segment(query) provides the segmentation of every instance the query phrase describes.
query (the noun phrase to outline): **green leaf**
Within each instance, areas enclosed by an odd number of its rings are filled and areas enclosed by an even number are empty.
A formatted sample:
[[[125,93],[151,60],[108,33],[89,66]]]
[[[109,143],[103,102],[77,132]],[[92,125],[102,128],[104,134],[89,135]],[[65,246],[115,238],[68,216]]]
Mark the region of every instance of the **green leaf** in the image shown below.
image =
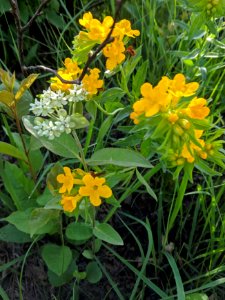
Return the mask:
[[[0,240],[2,241],[14,243],[24,243],[31,242],[32,240],[29,235],[19,230],[14,226],[10,224],[8,224],[0,228]]]
[[[9,1],[7,0],[1,0],[0,3],[0,13],[2,14],[11,9],[11,6]]]
[[[125,93],[121,88],[115,87],[113,88],[107,89],[107,90],[103,92],[100,96],[100,100],[102,104],[103,103],[110,101],[108,102],[114,102],[120,100],[125,94]]]
[[[187,295],[185,298],[185,300],[207,300],[209,299],[207,295],[202,293],[192,293],[194,294]]]
[[[81,114],[80,113],[76,113],[72,115],[71,116],[71,123],[72,121],[75,125],[74,129],[79,129],[87,127],[89,125],[89,121]]]
[[[77,241],[81,241],[90,239],[93,235],[91,226],[89,224],[83,223],[75,223],[75,222],[69,224],[66,229],[66,237],[69,239]]]
[[[56,179],[59,174],[63,174],[64,172],[63,168],[59,162],[57,162],[50,170],[50,171],[47,176],[46,182],[49,190],[53,195],[58,193],[55,192],[61,187],[61,184]]]
[[[94,227],[93,234],[99,239],[114,245],[122,245],[124,244],[122,239],[116,230],[112,228],[109,224],[105,223],[101,223],[99,224],[98,224]]]
[[[14,99],[14,94],[8,91],[4,90],[2,91],[0,91],[0,102],[4,103],[6,105],[9,107],[10,107],[14,104],[15,98]]]
[[[195,167],[201,171],[202,172],[208,175],[213,176],[221,176],[222,174],[214,170],[206,164],[206,163],[201,160],[199,160],[196,164],[195,162]]]
[[[77,268],[76,264],[77,263],[73,260],[70,264],[67,270],[63,274],[59,276],[55,273],[48,269],[48,277],[49,281],[52,286],[57,287],[61,286],[71,281],[74,277],[74,275],[73,274],[75,269]]]
[[[86,270],[86,278],[90,283],[94,284],[100,281],[102,277],[102,272],[97,263],[95,262],[91,262],[87,265]]]
[[[30,198],[30,194],[31,194],[34,188],[34,184],[33,182],[29,177],[25,176],[21,169],[16,165],[8,162],[5,162],[5,166],[0,175],[2,178],[4,185],[6,189],[10,195],[17,209],[20,210],[26,209],[35,205],[35,199]]]
[[[138,170],[136,168],[136,174],[139,181],[145,186],[147,191],[149,195],[155,199],[157,201],[158,201],[157,198],[156,194],[155,193],[147,182]]]
[[[103,141],[104,137],[108,134],[109,131],[111,126],[112,126],[113,118],[113,116],[108,116],[102,123],[100,128],[98,134],[96,141],[96,146],[95,151],[97,151],[97,150],[102,148],[103,146]]]
[[[139,153],[132,150],[125,149],[121,148],[105,148],[99,150],[93,154],[91,158],[87,161],[88,164],[93,166],[98,165],[105,165],[109,164],[114,165],[126,167],[135,167],[152,168],[152,165]]]
[[[46,210],[43,208],[39,208],[33,209],[31,208],[24,211],[18,211],[14,212],[6,218],[5,219],[5,220],[14,225],[21,231],[27,233],[31,235],[31,237],[35,234],[41,234],[50,233],[50,234],[57,231],[58,230],[59,220],[59,211],[55,210]]]
[[[78,158],[79,149],[72,136],[68,134],[64,133],[60,137],[56,138],[53,140],[49,140],[47,137],[39,136],[34,128],[34,124],[33,122],[35,117],[29,116],[24,116],[23,118],[23,122],[26,129],[35,137],[40,140],[40,141],[45,148],[57,155],[67,158]]]
[[[0,295],[2,298],[2,300],[9,300],[9,297],[8,296],[2,287],[0,285]]]
[[[10,144],[4,142],[0,142],[0,153],[8,155],[22,160],[27,161],[26,155],[21,151],[16,148],[16,147]]]
[[[50,270],[59,276],[63,274],[66,271],[70,264],[72,260],[72,253],[69,247],[65,246],[60,246],[53,244],[47,244],[43,246],[41,254],[43,259]]]
[[[174,277],[176,283],[177,293],[177,299],[181,300],[185,300],[185,295],[184,288],[180,274],[176,263],[173,257],[173,256],[166,252],[164,254],[167,258],[170,265],[172,269]]]
[[[146,61],[142,63],[142,65],[138,68],[137,72],[133,78],[132,85],[132,90],[136,98],[138,98],[140,94],[140,90],[141,86],[145,81],[148,67],[149,66],[149,62],[147,59]]]
[[[29,88],[32,84],[37,78],[40,75],[38,74],[30,74],[29,76],[22,81],[18,90],[15,95],[16,102],[17,101],[21,100],[20,99],[23,95],[28,88],[29,90]]]

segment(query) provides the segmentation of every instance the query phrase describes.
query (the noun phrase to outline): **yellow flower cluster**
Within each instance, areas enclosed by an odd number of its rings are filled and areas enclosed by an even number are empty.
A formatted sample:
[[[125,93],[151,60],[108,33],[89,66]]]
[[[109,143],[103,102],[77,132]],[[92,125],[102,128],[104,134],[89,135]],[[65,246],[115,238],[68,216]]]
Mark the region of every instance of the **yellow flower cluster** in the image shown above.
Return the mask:
[[[172,80],[165,76],[164,76],[154,88],[150,83],[144,83],[141,87],[141,92],[142,98],[136,101],[133,105],[133,112],[129,115],[135,124],[147,121],[150,126],[154,116],[160,118],[158,124],[163,124],[164,133],[168,133],[167,140],[164,136],[164,146],[167,150],[170,149],[169,154],[169,160],[173,161],[172,165],[183,165],[185,162],[192,163],[199,157],[203,159],[206,159],[208,155],[205,141],[201,137],[204,131],[195,126],[195,122],[205,122],[205,118],[209,115],[210,110],[207,106],[207,101],[203,98],[196,97],[195,94],[199,86],[197,82],[186,83],[185,75],[181,74],[177,74]]]
[[[76,169],[72,171],[69,167],[63,167],[64,174],[59,174],[56,179],[62,185],[58,192],[62,195],[62,197],[60,202],[63,207],[64,211],[71,212],[75,210],[77,206],[78,202],[80,202],[83,197],[87,197],[93,206],[99,206],[102,202],[101,198],[108,198],[112,196],[112,190],[105,183],[105,178],[96,176],[92,173],[86,172],[80,169]]]
[[[106,45],[103,50],[103,55],[107,58],[106,63],[106,67],[108,70],[112,70],[125,59],[125,48],[123,40],[125,36],[134,38],[140,35],[140,32],[137,30],[132,30],[131,25],[129,21],[124,19],[115,24],[112,34],[112,36],[114,39],[111,43]],[[90,11],[84,14],[82,19],[79,20],[79,23],[88,31],[86,32],[81,31],[79,35],[79,40],[85,40],[89,39],[90,41],[94,41],[98,44],[101,44],[106,38],[110,31],[114,21],[111,16],[106,16],[101,23],[98,19],[94,19]]]
[[[77,63],[72,61],[71,58],[66,58],[64,62],[64,68],[60,68],[57,72],[63,79],[71,81],[71,80],[75,80],[78,78],[82,71],[78,66]],[[72,84],[68,84],[62,83],[58,77],[52,77],[51,80],[51,89],[54,91],[60,90],[62,91],[66,91],[72,88]]]
[[[99,77],[100,70],[97,68],[93,68],[95,69],[90,69],[90,75],[86,74],[83,79],[82,82],[83,86],[90,96],[97,94],[99,88],[100,89],[103,85],[103,80],[100,80]],[[70,58],[66,58],[64,62],[64,68],[60,68],[57,72],[62,78],[69,81],[78,79],[78,78],[82,71],[78,66],[76,61],[72,61],[72,59]],[[53,91],[60,90],[65,92],[72,88],[72,84],[64,83],[57,77],[52,77],[51,80],[51,88]]]

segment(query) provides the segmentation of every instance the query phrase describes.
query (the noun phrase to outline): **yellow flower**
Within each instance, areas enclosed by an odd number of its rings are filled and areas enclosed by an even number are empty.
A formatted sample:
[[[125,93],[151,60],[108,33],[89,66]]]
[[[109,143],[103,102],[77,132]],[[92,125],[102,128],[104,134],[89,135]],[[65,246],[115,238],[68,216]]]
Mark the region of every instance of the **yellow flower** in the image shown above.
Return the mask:
[[[51,80],[52,81],[50,86],[53,91],[61,90],[62,91],[66,91],[72,88],[72,84],[65,83],[61,82],[61,80],[57,77],[52,77]],[[64,73],[66,72],[62,70],[60,70],[57,72],[63,79],[68,80],[74,80],[71,74]]]
[[[77,203],[82,198],[83,197],[78,194],[75,196],[70,196],[62,195],[62,197],[61,202],[60,202],[63,207],[64,211],[69,212],[71,212],[76,209]]]
[[[196,98],[193,98],[187,108],[187,109],[184,110],[189,117],[195,119],[203,119],[209,115],[210,111],[211,110],[207,107],[206,106],[207,102],[204,98],[200,98],[194,97]]]
[[[74,178],[72,172],[71,174],[71,169],[68,167],[63,167],[64,173],[66,174],[59,174],[56,179],[57,179],[58,182],[63,184],[61,188],[59,189],[59,193],[65,193],[67,190],[69,194],[72,189],[74,184]]]
[[[183,148],[182,149],[181,155],[183,158],[187,158],[186,159],[189,163],[193,163],[195,159],[194,157],[194,153],[190,150],[192,150],[191,148],[186,145],[188,144],[184,144]]]
[[[79,188],[79,194],[82,196],[87,196],[90,198],[90,202],[95,206],[99,206],[101,203],[101,197],[103,198],[107,198],[111,197],[112,193],[112,191],[107,185],[103,185],[105,182],[105,178],[95,177],[94,177],[90,174],[86,174],[83,178],[83,182],[85,186]]]
[[[107,56],[106,66],[107,70],[112,70],[125,59],[125,56],[123,52],[125,51],[125,48],[123,42],[118,39],[114,38],[116,39],[111,43],[105,46],[103,50],[103,53],[106,58]]]
[[[57,72],[63,79],[71,81],[77,79],[81,73],[83,71],[78,67],[77,62],[73,62],[72,59],[68,58],[66,58],[64,62],[65,68],[60,68]],[[67,91],[72,88],[72,84],[63,83],[58,77],[53,77],[49,80],[51,80],[51,89],[54,91],[59,90],[63,91]]]
[[[64,62],[65,68],[66,70],[65,71],[69,74],[70,74],[75,78],[76,78],[80,75],[82,70],[78,67],[78,65],[76,61],[72,61],[72,59],[70,58],[66,58]]]
[[[203,130],[194,130],[196,140],[201,146],[201,147],[197,145],[191,141],[189,145],[185,144],[184,145],[182,150],[181,155],[184,159],[185,157],[189,163],[193,163],[195,160],[195,155],[197,155],[201,157],[202,159],[206,159],[208,155],[207,154],[204,150],[205,145],[205,141],[202,139],[199,138],[203,135]]]
[[[129,37],[135,38],[133,37],[138,36],[140,35],[140,31],[138,30],[132,30],[131,28],[131,24],[129,20],[123,19],[115,24],[115,27],[112,34],[113,37],[119,37],[121,41],[125,35]]]
[[[160,83],[155,87],[151,87],[153,86],[149,83],[144,83],[141,87],[141,94],[144,97],[134,103],[133,105],[134,113],[131,113],[130,118],[135,120],[134,121],[136,125],[138,122],[138,117],[144,113],[145,117],[150,117],[156,114],[160,111],[165,111],[168,106],[170,102],[171,97],[167,92],[167,87],[165,86]]]
[[[87,29],[91,28],[90,27],[90,23],[93,19],[92,13],[90,12],[88,12],[83,15],[83,19],[79,19],[79,23],[84,27]]]
[[[178,113],[169,113],[168,119],[170,123],[171,122],[173,125],[179,118],[177,114]]]
[[[103,42],[107,36],[113,23],[113,18],[110,16],[106,16],[103,21],[102,24],[98,19],[94,19],[91,13],[89,12],[84,14],[83,19],[80,19],[79,22],[81,25],[85,27],[88,31],[88,33],[87,34],[89,39],[95,41],[99,43]]]
[[[99,87],[100,89],[103,85],[103,80],[98,80],[100,71],[98,68],[93,68],[95,69],[90,70],[90,75],[86,74],[83,79],[82,81],[84,89],[91,95],[97,94]]]

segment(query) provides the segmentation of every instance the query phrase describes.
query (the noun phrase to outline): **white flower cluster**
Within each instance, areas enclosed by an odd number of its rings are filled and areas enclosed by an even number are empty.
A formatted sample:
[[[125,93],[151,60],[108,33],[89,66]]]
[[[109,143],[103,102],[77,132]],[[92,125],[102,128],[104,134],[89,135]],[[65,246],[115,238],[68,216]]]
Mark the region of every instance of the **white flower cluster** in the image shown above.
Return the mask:
[[[44,119],[40,117],[35,118],[35,124],[34,128],[39,136],[45,136],[49,139],[52,140],[56,137],[58,137],[64,132],[68,134],[71,132],[72,128],[74,128],[76,123],[72,122],[70,115],[65,117],[61,115],[56,121]]]
[[[30,111],[32,111],[36,117],[34,122],[35,122],[34,128],[39,136],[46,136],[51,140],[55,138],[60,136],[64,132],[69,134],[75,126],[75,124],[72,120],[71,116],[69,115],[64,107],[68,104],[70,106],[77,102],[83,101],[87,99],[88,92],[81,85],[77,85],[73,84],[73,89],[70,89],[68,94],[61,91],[53,91],[49,88],[42,93],[39,97],[39,99],[36,98],[34,103],[30,104]],[[49,119],[45,118],[49,116]]]

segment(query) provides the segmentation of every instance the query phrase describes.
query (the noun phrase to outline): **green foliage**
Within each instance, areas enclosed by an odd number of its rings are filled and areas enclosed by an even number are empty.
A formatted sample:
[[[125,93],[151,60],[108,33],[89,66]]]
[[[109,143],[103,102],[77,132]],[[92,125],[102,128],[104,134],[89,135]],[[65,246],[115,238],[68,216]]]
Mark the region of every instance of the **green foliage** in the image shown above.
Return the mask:
[[[124,39],[126,59],[111,71],[106,71],[104,58],[101,51],[88,67],[88,72],[97,66],[104,84],[97,94],[81,102],[69,100],[66,113],[74,125],[73,130],[67,132],[61,123],[62,134],[51,139],[46,135],[39,135],[38,116],[31,116],[30,104],[40,98],[49,81],[48,75],[32,74],[18,81],[16,77],[23,77],[20,64],[50,66],[56,70],[64,67],[65,57],[71,57],[82,69],[99,42],[77,35],[82,28],[78,21],[84,13],[90,10],[95,18],[101,20],[116,10],[114,1],[103,2],[54,0],[46,4],[30,26],[25,27],[23,39],[24,58],[21,58],[17,27],[12,20],[10,1],[2,0],[0,4],[0,47],[2,51],[0,61],[0,105],[2,130],[0,146],[0,193],[1,219],[4,223],[0,229],[0,240],[7,243],[31,244],[25,256],[8,262],[0,268],[1,272],[7,270],[7,279],[13,265],[17,272],[17,263],[23,261],[20,276],[20,298],[22,299],[22,274],[27,255],[36,255],[38,249],[46,265],[49,282],[58,294],[50,297],[78,299],[87,296],[89,284],[95,284],[99,292],[98,298],[139,299],[151,298],[190,300],[222,299],[224,295],[225,268],[223,255],[225,248],[224,238],[225,230],[223,194],[225,190],[223,179],[225,154],[223,147],[224,123],[225,58],[224,11],[224,0],[213,9],[206,0],[126,1],[120,10],[120,19],[126,18],[131,21],[131,27],[140,30],[140,37]],[[141,89],[146,81],[155,87],[163,75],[172,78],[179,73],[185,74],[186,83],[195,82],[201,84],[195,96],[205,98],[211,114],[207,119],[186,117],[194,128],[188,135],[181,123],[168,121],[168,114],[178,112],[173,108],[163,107],[162,98],[147,96],[153,107],[158,100],[161,106],[158,114],[140,120],[139,124],[134,125],[129,116],[134,110],[135,102],[146,97]],[[18,0],[21,25],[25,26],[35,13],[41,2],[36,0],[31,3]],[[176,157],[184,141],[190,144],[188,150],[192,154],[191,144],[198,148],[199,153],[207,148],[207,159],[200,155],[192,162]],[[178,115],[191,102],[192,94],[181,99]],[[3,282],[0,287],[0,295],[4,300],[9,298],[3,272]],[[204,145],[195,135],[195,129],[204,131]],[[108,291],[103,287],[109,284],[112,288]],[[115,246],[120,246],[118,254]],[[64,105],[61,114],[65,115]],[[46,114],[41,121],[48,119]],[[68,96],[69,90],[62,94]],[[29,252],[34,245],[35,251]],[[45,108],[50,104],[46,101]]]
[[[93,230],[93,234],[99,239],[111,244],[116,245],[122,245],[124,244],[122,239],[120,236],[109,224],[105,223],[100,223],[95,226]]]
[[[53,244],[47,244],[43,246],[41,254],[43,259],[50,270],[59,276],[63,274],[66,271],[70,264],[72,260],[72,253],[69,247],[65,246],[60,246]]]

